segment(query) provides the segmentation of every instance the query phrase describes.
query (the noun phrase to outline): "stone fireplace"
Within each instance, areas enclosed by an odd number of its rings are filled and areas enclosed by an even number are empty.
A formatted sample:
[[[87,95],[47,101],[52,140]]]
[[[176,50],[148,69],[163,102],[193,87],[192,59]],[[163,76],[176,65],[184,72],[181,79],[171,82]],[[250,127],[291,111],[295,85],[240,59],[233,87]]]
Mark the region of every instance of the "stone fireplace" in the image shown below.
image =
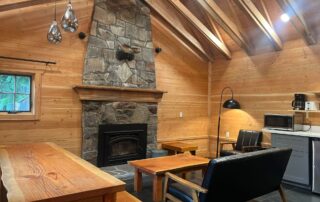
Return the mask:
[[[157,121],[157,104],[149,103],[125,102],[92,101],[83,101],[83,134],[82,157],[97,166],[98,154],[99,149],[98,145],[101,144],[99,138],[99,128],[101,125],[120,124],[146,124],[146,155],[149,156],[150,154],[150,150],[156,147]],[[105,145],[105,150],[110,150],[111,145]],[[122,152],[126,153],[130,151],[127,150]]]
[[[114,1],[110,4],[109,0],[96,0],[94,12],[85,60],[82,86],[76,86],[75,90],[79,93],[83,106],[82,124],[83,132],[82,157],[93,164],[97,165],[100,154],[98,154],[101,137],[99,140],[99,129],[102,125],[119,124],[145,124],[147,129],[146,134],[146,155],[149,156],[151,149],[156,147],[157,123],[157,104],[160,100],[163,92],[156,89],[155,65],[154,63],[153,46],[151,35],[151,31],[150,10],[140,0],[136,0],[136,4],[124,7],[114,6]],[[120,45],[124,44],[141,49],[141,52],[136,54],[134,60],[130,61],[119,61],[116,57],[116,53]],[[128,154],[135,149],[124,145],[130,143],[128,141],[116,146],[105,145],[103,151],[110,151],[118,147],[125,150],[117,153]]]

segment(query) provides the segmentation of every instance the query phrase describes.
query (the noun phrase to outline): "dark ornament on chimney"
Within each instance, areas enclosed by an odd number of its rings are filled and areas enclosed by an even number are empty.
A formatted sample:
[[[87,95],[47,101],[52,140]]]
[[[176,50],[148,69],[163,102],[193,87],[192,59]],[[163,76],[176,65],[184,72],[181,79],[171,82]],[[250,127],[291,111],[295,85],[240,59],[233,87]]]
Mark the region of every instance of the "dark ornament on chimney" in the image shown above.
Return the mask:
[[[141,48],[133,47],[130,46],[126,44],[122,44],[124,45],[120,45],[119,48],[116,53],[116,58],[121,61],[122,60],[132,61],[134,58],[135,57],[134,54],[139,53],[141,52]]]
[[[86,38],[86,34],[84,32],[80,32],[79,35],[78,35],[81,40],[82,40]]]
[[[154,49],[156,50],[154,51],[157,53],[159,53],[163,50],[159,47],[158,47]]]

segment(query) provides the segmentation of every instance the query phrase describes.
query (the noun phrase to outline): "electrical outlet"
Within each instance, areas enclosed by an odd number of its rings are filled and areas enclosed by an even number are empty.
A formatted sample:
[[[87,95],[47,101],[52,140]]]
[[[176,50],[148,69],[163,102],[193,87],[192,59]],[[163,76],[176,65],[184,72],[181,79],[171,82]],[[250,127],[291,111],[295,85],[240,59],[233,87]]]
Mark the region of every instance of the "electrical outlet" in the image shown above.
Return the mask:
[[[229,138],[230,136],[230,132],[228,131],[227,130],[225,134],[226,138]]]
[[[179,115],[180,118],[183,118],[183,112],[180,112]]]

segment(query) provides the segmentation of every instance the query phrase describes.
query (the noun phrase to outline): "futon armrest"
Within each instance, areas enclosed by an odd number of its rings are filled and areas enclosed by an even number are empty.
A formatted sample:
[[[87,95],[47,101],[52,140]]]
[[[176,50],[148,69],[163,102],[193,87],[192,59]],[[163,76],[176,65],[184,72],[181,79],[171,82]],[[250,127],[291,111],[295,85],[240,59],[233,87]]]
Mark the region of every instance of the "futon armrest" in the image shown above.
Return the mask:
[[[184,179],[179,177],[178,176],[167,172],[166,174],[165,172],[165,176],[168,180],[168,178],[174,181],[179,183],[180,184],[189,188],[198,192],[205,193],[207,193],[208,190],[198,185]],[[166,180],[165,180],[166,182],[168,181]]]

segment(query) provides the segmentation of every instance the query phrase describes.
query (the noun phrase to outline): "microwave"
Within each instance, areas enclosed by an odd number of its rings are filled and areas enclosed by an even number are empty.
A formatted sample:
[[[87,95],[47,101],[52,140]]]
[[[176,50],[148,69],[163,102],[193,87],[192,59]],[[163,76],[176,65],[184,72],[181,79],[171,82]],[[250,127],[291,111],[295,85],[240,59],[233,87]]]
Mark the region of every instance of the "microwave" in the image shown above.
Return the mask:
[[[294,131],[302,131],[303,129],[304,117],[302,113],[297,113],[295,114],[284,115],[278,114],[265,114],[264,117],[264,127],[268,129],[275,130]]]

